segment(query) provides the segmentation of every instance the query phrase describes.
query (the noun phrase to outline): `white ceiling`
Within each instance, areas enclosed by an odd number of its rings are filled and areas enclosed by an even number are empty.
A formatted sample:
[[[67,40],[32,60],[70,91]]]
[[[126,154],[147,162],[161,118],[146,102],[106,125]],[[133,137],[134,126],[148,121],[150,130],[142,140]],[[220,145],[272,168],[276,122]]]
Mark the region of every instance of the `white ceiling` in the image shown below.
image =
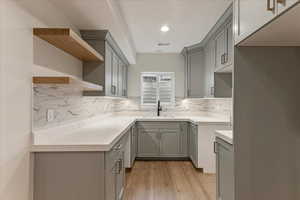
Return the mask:
[[[148,52],[180,52],[185,47],[200,42],[216,22],[219,17],[220,17],[233,0],[117,0],[120,4],[121,9],[126,21],[132,36],[136,50],[143,53]],[[160,33],[160,27],[165,24],[170,26],[170,31],[167,33]],[[171,45],[167,47],[160,47],[156,44],[160,42],[167,43],[171,43]]]
[[[114,0],[48,0],[52,3],[66,16],[73,25],[79,29],[108,29],[124,53],[130,63],[135,63],[136,57],[136,53],[134,45],[128,27],[120,9],[119,4]]]

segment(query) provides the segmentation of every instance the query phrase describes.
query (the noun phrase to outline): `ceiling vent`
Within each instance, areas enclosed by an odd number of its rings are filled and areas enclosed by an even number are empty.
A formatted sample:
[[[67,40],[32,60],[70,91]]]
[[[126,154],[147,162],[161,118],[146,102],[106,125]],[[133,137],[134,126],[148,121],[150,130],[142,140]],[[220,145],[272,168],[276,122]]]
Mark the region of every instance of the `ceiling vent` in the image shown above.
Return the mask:
[[[158,43],[158,46],[170,46],[170,43]]]

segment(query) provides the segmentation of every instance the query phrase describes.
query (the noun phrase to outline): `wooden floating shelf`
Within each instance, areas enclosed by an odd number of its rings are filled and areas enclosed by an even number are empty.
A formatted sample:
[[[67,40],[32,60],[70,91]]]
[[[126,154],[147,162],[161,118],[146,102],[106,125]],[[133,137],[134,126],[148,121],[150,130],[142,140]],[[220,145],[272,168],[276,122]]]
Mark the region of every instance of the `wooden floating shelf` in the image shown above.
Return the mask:
[[[54,46],[62,50],[83,61],[104,61],[104,57],[100,54],[86,42],[71,29],[69,28],[34,28],[33,30],[33,34],[44,40],[48,42]]]
[[[103,87],[102,86],[87,82],[74,77],[68,76],[46,76],[35,76],[34,78],[33,76],[32,82],[35,84],[72,84],[81,88],[82,88],[83,91],[102,91],[103,89]]]

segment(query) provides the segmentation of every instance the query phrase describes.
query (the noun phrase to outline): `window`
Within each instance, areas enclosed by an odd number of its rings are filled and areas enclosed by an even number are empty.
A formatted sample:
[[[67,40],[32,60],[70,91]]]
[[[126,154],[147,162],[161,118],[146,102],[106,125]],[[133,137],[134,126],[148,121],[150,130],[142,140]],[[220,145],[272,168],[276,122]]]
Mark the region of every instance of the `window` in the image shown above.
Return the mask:
[[[173,72],[142,72],[141,77],[141,104],[144,105],[156,105],[158,100],[160,100],[162,104],[167,105],[174,105],[175,103],[175,76]]]

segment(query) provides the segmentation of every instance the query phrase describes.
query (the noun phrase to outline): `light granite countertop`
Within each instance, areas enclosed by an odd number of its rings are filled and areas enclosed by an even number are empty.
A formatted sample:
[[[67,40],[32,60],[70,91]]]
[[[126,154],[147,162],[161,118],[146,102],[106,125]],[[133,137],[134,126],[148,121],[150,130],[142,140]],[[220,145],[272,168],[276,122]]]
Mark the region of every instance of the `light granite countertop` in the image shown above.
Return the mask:
[[[233,131],[231,130],[216,130],[215,133],[216,137],[217,137],[229,143],[229,144],[233,144]]]
[[[163,117],[147,116],[134,116],[110,115],[112,116],[97,117],[67,124],[56,127],[33,131],[33,138],[31,152],[42,152],[53,151],[57,152],[62,151],[109,151],[136,121],[186,121],[199,124],[203,123],[224,124],[229,124],[229,119],[222,117],[206,115],[200,116],[167,116]]]

